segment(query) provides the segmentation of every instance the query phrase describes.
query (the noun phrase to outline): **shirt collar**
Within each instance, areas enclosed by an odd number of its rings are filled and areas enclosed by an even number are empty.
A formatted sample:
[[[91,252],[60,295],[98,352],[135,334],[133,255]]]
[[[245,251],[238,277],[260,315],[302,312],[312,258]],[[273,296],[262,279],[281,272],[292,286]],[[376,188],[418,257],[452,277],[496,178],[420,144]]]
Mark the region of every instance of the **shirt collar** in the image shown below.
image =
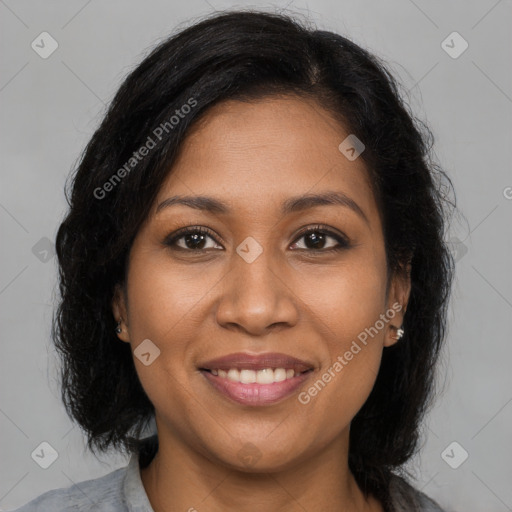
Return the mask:
[[[154,512],[147,495],[141,479],[140,473],[139,458],[138,454],[133,454],[127,467],[123,485],[123,495],[128,512]]]

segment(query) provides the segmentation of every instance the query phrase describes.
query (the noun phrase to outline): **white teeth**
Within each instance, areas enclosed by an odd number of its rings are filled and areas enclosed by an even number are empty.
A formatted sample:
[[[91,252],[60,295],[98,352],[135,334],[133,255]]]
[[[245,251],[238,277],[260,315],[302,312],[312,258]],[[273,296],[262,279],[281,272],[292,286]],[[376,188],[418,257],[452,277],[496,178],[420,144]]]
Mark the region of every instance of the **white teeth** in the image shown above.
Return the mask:
[[[256,372],[256,382],[259,384],[270,384],[274,382],[274,373],[272,369],[264,369]]]
[[[240,382],[240,375],[239,370],[235,369],[230,369],[227,374],[227,378],[233,381]]]
[[[247,384],[256,382],[256,373],[254,370],[244,369],[240,371],[240,382]]]
[[[287,379],[291,379],[295,376],[301,374],[292,369],[276,368],[278,369],[267,368],[255,371],[257,370],[244,369],[240,370],[232,368],[227,371],[220,369],[212,369],[211,372],[213,375],[217,375],[222,378],[226,378],[235,382],[240,382],[246,384],[254,383],[263,384],[271,384],[277,382],[281,382]]]
[[[278,368],[274,370],[274,381],[276,382],[280,382],[286,380],[286,370],[282,368]]]

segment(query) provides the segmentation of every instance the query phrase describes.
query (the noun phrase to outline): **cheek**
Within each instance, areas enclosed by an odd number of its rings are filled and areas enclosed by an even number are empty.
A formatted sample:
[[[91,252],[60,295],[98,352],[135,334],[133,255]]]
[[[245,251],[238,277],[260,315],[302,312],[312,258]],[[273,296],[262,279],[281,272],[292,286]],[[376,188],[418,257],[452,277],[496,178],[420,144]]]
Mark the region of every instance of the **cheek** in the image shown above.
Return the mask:
[[[365,329],[374,324],[381,314],[385,312],[386,300],[386,271],[385,266],[380,259],[356,255],[342,265],[321,271],[312,272],[305,269],[296,281],[296,293],[317,320],[319,327],[324,326],[325,339],[330,341],[329,345],[333,352],[343,350],[346,343],[355,338]]]
[[[159,350],[158,356],[147,366],[135,356],[134,361],[138,375],[142,385],[155,407],[166,409],[171,398],[173,403],[181,403],[185,410],[188,406],[186,400],[182,402],[181,397],[191,370],[195,371],[187,357],[189,347],[193,342],[201,325],[199,315],[205,295],[214,285],[216,280],[208,276],[208,272],[185,273],[179,270],[166,258],[156,252],[139,250],[130,263],[128,278],[129,329],[132,351],[148,338]]]
[[[192,417],[194,402],[187,391],[191,368],[187,364],[187,349],[199,329],[194,321],[194,314],[201,305],[201,298],[205,293],[203,277],[180,273],[167,262],[154,253],[140,251],[131,262],[128,278],[129,308],[129,328],[132,351],[144,340],[149,339],[159,350],[158,356],[149,365],[145,365],[135,355],[134,360],[137,373],[142,386],[159,415],[169,415],[168,420],[186,427],[185,418]],[[177,409],[181,410],[179,416],[171,413]]]
[[[315,422],[309,423],[308,427],[311,431],[311,435],[320,439],[330,439],[335,437],[348,426],[366,401],[372,390],[379,370],[382,353],[382,342],[375,338],[370,342],[363,343],[355,336],[339,338],[329,346],[329,359],[320,369],[315,379],[311,380],[309,386],[303,389],[297,397],[303,412],[308,418],[315,418]]]
[[[194,317],[201,308],[201,301],[206,299],[208,291],[213,288],[218,279],[205,269],[186,272],[180,267],[173,264],[169,257],[161,251],[139,251],[134,259],[130,263],[130,268],[128,278],[130,336],[135,343],[139,342],[146,338],[154,339],[156,343],[163,343],[167,339],[173,338],[173,343],[170,349],[177,348],[183,343],[184,338],[180,335],[180,331],[193,331],[195,325]]]
[[[317,328],[323,330],[327,351],[318,377],[302,396],[302,403],[317,415],[324,416],[325,421],[332,426],[334,432],[344,425],[348,424],[365,402],[373,387],[380,365],[387,323],[381,320],[381,315],[386,313],[386,280],[385,267],[377,260],[362,260],[358,263],[330,274],[328,279],[317,279],[317,285],[314,293],[310,292],[313,316],[317,319]]]

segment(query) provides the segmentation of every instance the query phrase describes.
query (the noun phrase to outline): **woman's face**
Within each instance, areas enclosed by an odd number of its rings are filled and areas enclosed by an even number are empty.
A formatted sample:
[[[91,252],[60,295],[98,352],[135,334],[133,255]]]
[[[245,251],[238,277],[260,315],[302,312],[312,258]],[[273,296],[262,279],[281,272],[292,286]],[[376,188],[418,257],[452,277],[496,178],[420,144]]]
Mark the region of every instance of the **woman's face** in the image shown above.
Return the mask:
[[[398,305],[406,305],[409,291],[407,280],[392,276],[388,284],[382,224],[362,158],[350,159],[338,147],[349,134],[316,103],[294,97],[261,99],[250,104],[228,100],[212,108],[185,140],[179,157],[162,186],[147,222],[139,231],[131,249],[125,296],[119,293],[114,301],[114,315],[123,319],[121,339],[131,344],[138,377],[155,408],[159,436],[181,453],[200,455],[229,467],[252,471],[266,471],[291,467],[301,460],[311,459],[329,447],[346,450],[350,422],[367,399],[378,373],[383,347],[392,344],[403,315]],[[223,205],[223,209],[196,200],[193,207],[168,200],[174,197],[208,196]],[[338,194],[338,201],[331,204],[295,199],[320,194]],[[179,230],[187,227],[206,229],[206,233],[172,236]],[[311,234],[302,234],[306,228],[314,228]]]

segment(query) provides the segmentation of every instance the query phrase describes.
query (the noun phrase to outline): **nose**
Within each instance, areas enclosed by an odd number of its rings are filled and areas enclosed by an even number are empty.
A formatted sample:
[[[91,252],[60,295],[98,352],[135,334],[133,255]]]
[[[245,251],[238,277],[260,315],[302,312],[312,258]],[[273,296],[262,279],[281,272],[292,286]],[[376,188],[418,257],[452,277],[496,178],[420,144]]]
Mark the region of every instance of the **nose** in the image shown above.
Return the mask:
[[[283,268],[275,261],[271,261],[271,256],[264,251],[257,259],[249,263],[235,253],[228,274],[224,277],[222,295],[217,307],[216,316],[218,324],[226,329],[237,330],[256,336],[262,336],[274,330],[279,330],[294,326],[297,322],[299,317],[298,298],[294,293],[289,283],[286,283]]]

